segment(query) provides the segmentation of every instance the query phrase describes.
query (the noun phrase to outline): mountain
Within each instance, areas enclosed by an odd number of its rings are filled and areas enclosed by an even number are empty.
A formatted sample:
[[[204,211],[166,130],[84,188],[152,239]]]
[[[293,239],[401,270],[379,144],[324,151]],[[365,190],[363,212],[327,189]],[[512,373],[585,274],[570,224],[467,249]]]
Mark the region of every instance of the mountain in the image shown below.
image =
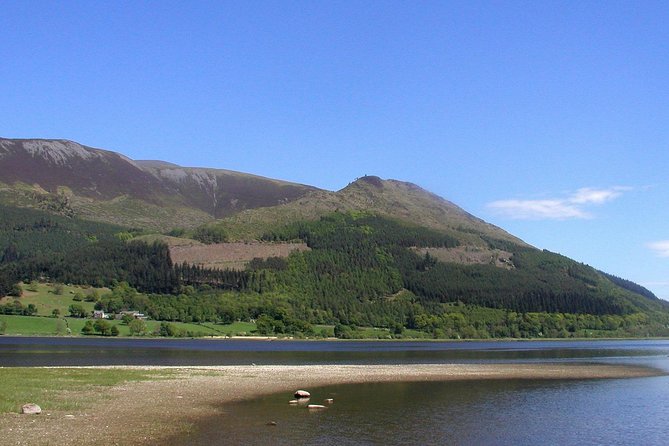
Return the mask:
[[[503,230],[476,217],[454,204],[414,184],[395,180],[384,180],[375,176],[366,176],[358,179],[337,192],[323,191],[315,191],[289,203],[271,207],[247,210],[221,220],[218,224],[228,231],[233,239],[257,238],[266,232],[294,221],[303,220],[315,220],[332,212],[345,211],[371,211],[387,217],[438,230],[448,234],[468,245],[479,246],[488,246],[485,237],[523,246],[527,246],[524,242]]]
[[[400,334],[404,328],[435,337],[565,336],[669,334],[668,305],[637,284],[602,272],[558,254],[534,248],[513,235],[474,216],[453,203],[411,183],[364,175],[337,192],[228,170],[178,166],[164,161],[134,161],[122,155],[61,140],[0,140],[0,264],[0,295],[16,291],[16,282],[45,278],[66,283],[106,286],[126,282],[151,296],[108,304],[107,310],[124,304],[160,320],[209,321],[261,320],[266,333],[308,333],[308,324],[384,327]],[[179,244],[179,264],[172,264],[176,251],[165,245]],[[207,265],[235,264],[234,269],[217,269]],[[168,231],[183,238],[163,238]]]
[[[90,219],[136,227],[164,230],[180,227],[191,228],[220,217],[228,216],[246,209],[280,204],[292,201],[317,189],[313,187],[226,170],[195,168],[187,168],[160,161],[134,161],[118,153],[89,147],[68,140],[24,139],[0,139],[0,201],[15,205],[40,208],[71,215],[77,215]]]
[[[160,198],[173,193],[167,187],[128,158],[114,152],[87,147],[70,141],[60,140],[22,140],[0,139],[0,177],[3,183],[10,184],[18,182],[37,186],[52,193],[57,191],[59,187],[65,187],[83,197],[108,200],[124,194],[153,203],[160,203]]]
[[[191,168],[158,161],[136,161],[137,165],[150,174],[159,182],[184,198],[188,205],[203,211],[217,218],[228,216],[246,209],[278,205],[290,202],[300,198],[309,192],[317,190],[313,187],[228,170],[204,168]]]
[[[133,160],[119,153],[93,148],[66,140],[26,139],[0,139],[0,203],[41,209],[86,219],[165,232],[175,228],[191,228],[220,219],[220,225],[236,240],[256,239],[269,230],[299,219],[314,220],[335,211],[372,210],[386,216],[444,231],[471,245],[488,246],[481,236],[523,245],[522,241],[500,229],[473,216],[454,204],[411,183],[366,176],[358,179],[339,191],[333,192],[305,185],[222,169],[186,167],[159,160]]]

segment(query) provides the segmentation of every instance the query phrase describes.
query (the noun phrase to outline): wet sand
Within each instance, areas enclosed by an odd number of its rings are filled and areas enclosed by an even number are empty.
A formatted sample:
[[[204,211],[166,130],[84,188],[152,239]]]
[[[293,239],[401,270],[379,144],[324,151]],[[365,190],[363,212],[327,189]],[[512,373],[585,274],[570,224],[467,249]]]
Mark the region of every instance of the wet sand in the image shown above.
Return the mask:
[[[0,438],[3,445],[86,445],[90,444],[127,445],[163,444],[169,437],[186,435],[201,418],[221,414],[221,429],[225,430],[226,416],[221,410],[222,403],[239,401],[273,393],[286,392],[287,401],[295,390],[335,384],[375,382],[402,382],[498,379],[604,379],[655,376],[663,373],[653,369],[633,366],[572,363],[568,364],[499,364],[357,365],[249,366],[181,367],[131,367],[135,369],[170,370],[170,379],[129,383],[100,391],[104,397],[98,402],[79,411],[51,411],[45,406],[41,415],[33,416],[14,414],[0,415]],[[86,395],[68,395],[73,398],[90,396],[91,391]]]

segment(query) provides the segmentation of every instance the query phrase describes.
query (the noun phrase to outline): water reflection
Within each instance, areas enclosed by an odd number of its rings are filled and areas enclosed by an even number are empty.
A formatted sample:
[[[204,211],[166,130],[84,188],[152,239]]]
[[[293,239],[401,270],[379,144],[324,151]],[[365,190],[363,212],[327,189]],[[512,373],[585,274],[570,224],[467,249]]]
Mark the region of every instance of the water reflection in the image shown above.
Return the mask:
[[[548,444],[572,445],[603,444],[665,444],[669,415],[668,377],[621,380],[567,381],[523,381],[517,380],[409,383],[384,383],[330,386],[312,389],[312,401],[332,397],[335,403],[325,411],[316,413],[285,404],[290,395],[275,395],[223,407],[224,413],[199,423],[196,433],[170,442],[177,445],[263,445],[267,444],[372,445],[442,444],[455,445],[525,445]],[[269,420],[275,421],[277,426],[266,426]]]
[[[493,342],[431,342],[299,341],[211,340],[64,338],[34,338],[0,337],[0,366],[156,365],[211,365],[264,364],[344,364],[451,363],[561,361],[588,361],[594,359],[624,360],[639,357],[666,357],[669,352],[669,340],[594,341],[515,341]]]

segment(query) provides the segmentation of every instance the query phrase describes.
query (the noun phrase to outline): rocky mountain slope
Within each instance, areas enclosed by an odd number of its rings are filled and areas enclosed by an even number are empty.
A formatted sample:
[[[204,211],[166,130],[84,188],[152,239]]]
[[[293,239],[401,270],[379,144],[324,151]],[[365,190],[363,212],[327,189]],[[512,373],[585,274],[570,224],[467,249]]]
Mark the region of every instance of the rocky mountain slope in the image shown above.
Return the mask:
[[[45,209],[71,215],[78,215],[86,218],[130,226],[162,230],[168,230],[174,227],[193,227],[214,219],[234,214],[242,210],[288,203],[318,188],[226,170],[198,168],[187,168],[160,161],[134,161],[118,153],[89,147],[68,140],[24,139],[0,139],[0,201],[8,204]]]

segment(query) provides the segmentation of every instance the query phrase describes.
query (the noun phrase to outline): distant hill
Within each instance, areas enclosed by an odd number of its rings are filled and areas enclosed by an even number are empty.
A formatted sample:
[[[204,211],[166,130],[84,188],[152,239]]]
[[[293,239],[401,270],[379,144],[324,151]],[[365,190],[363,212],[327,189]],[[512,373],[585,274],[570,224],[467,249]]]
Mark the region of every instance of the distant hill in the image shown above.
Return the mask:
[[[162,184],[179,194],[189,206],[197,208],[217,218],[229,216],[244,210],[277,205],[292,202],[317,188],[228,170],[204,168],[181,167],[170,163],[151,161],[136,161],[137,165],[150,174]]]
[[[332,212],[341,211],[371,211],[388,217],[442,231],[453,236],[464,244],[476,246],[489,246],[488,239],[516,245],[527,246],[523,241],[507,232],[476,217],[454,204],[412,183],[393,180],[384,180],[375,176],[366,176],[356,180],[338,192],[315,191],[289,203],[276,206],[243,211],[219,222],[230,234],[233,239],[257,238],[267,231],[294,221],[303,220],[315,220]]]
[[[376,326],[401,331],[402,327],[437,337],[540,336],[545,332],[562,337],[601,331],[601,335],[635,335],[669,333],[669,307],[648,290],[628,280],[611,276],[558,254],[536,249],[513,235],[469,213],[453,203],[411,183],[364,175],[337,192],[228,170],[180,166],[164,161],[135,161],[117,153],[62,140],[0,140],[0,207],[6,219],[0,219],[0,286],[13,291],[18,280],[46,277],[65,282],[109,286],[123,280],[147,293],[199,293],[212,304],[205,309],[171,309],[162,316],[168,320],[250,320],[265,315],[278,331],[290,321],[296,331],[304,330],[302,323]],[[161,306],[175,305],[172,300],[157,298]],[[200,299],[191,296],[192,305],[200,305]],[[185,240],[195,238],[207,246]],[[571,314],[568,323],[562,314]]]
[[[233,238],[238,240],[258,238],[269,228],[302,219],[315,219],[338,210],[372,210],[384,215],[452,233],[458,238],[475,245],[487,245],[480,237],[489,237],[518,244],[524,243],[502,230],[475,217],[454,204],[411,183],[366,176],[358,179],[339,191],[333,192],[305,185],[222,169],[185,167],[159,160],[133,160],[116,152],[92,148],[68,140],[24,139],[0,139],[0,203],[44,209],[49,211],[127,226],[165,231],[178,227],[189,228],[220,219]]]
[[[186,168],[162,161],[134,161],[116,152],[92,148],[68,140],[24,139],[0,139],[0,203],[36,208],[134,227],[168,230],[174,227],[193,227],[220,217],[228,216],[246,209],[288,203],[318,188],[226,170],[195,168]]]

